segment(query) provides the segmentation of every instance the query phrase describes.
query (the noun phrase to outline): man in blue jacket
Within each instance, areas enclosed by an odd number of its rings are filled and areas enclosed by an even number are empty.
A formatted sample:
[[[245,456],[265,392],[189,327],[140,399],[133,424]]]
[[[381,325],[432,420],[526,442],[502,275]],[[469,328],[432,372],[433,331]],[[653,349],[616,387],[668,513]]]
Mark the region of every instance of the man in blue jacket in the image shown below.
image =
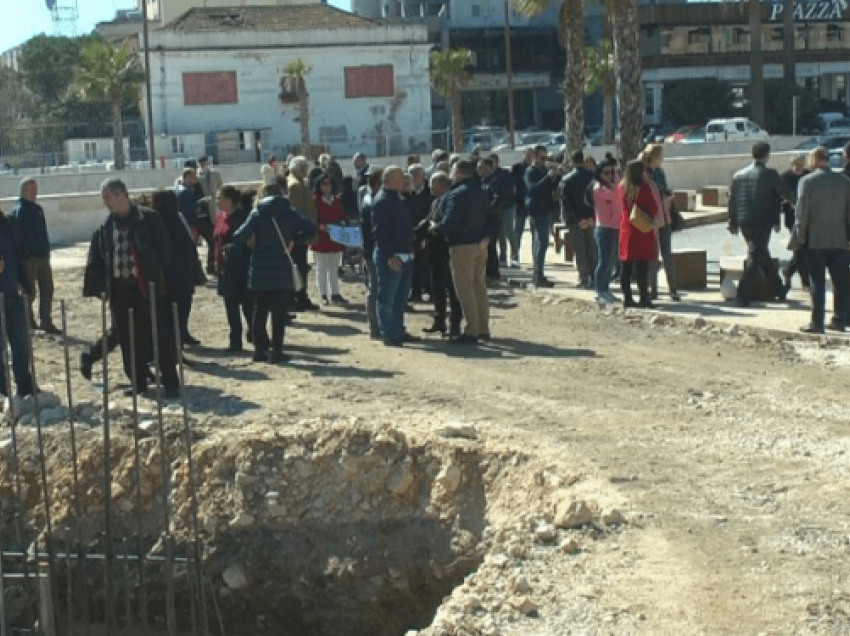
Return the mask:
[[[414,232],[407,206],[401,195],[405,182],[405,174],[399,166],[391,165],[384,169],[382,189],[373,200],[371,223],[374,242],[373,258],[377,282],[377,315],[380,334],[386,346],[401,347],[405,341],[419,340],[406,332],[404,325],[404,312],[412,281]]]
[[[533,284],[538,287],[554,287],[553,283],[544,276],[544,270],[545,258],[548,247],[551,226],[550,211],[552,204],[552,198],[556,183],[553,179],[557,174],[555,170],[546,171],[545,164],[547,153],[546,146],[535,146],[534,162],[526,170],[524,180],[526,191],[525,205],[527,214],[531,219],[533,268]]]
[[[10,215],[17,222],[18,228],[23,236],[24,270],[30,282],[30,288],[33,296],[38,286],[40,328],[51,335],[61,333],[52,322],[51,313],[54,287],[50,257],[50,243],[43,209],[36,201],[39,187],[33,178],[26,178],[20,182],[20,197],[12,208]],[[31,308],[30,316],[33,321],[32,327],[37,328],[34,319],[34,313]],[[33,299],[30,295],[31,307]]]
[[[445,236],[449,246],[451,270],[456,292],[466,321],[464,333],[449,342],[461,344],[475,344],[480,339],[490,339],[489,310],[485,275],[488,241],[488,199],[475,178],[475,168],[471,162],[462,159],[456,163],[452,174],[453,186],[446,196],[445,211],[441,220],[433,228]]]

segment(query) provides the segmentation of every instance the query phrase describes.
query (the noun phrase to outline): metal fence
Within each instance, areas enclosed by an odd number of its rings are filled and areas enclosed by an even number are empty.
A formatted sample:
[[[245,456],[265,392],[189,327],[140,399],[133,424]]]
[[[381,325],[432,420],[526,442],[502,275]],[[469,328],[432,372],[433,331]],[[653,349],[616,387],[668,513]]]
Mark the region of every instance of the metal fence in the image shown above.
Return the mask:
[[[65,305],[61,301],[62,335],[69,421],[45,428],[35,393],[34,422],[25,426],[13,411],[6,415],[11,423],[11,450],[0,459],[0,496],[0,513],[0,636],[97,634],[194,635],[225,634],[211,578],[202,565],[192,430],[185,396],[182,361],[178,344],[179,375],[182,400],[182,427],[166,430],[158,357],[157,308],[152,299],[151,314],[154,374],[156,381],[156,429],[153,440],[159,451],[158,466],[141,457],[138,396],[133,391],[132,402],[132,466],[134,485],[132,513],[113,507],[113,489],[120,486],[112,459],[114,448],[107,358],[109,347],[106,301],[102,301],[103,365],[102,461],[94,466],[77,439]],[[58,427],[67,426],[71,458],[64,474],[73,474],[65,490],[48,468],[48,453],[58,452],[48,444]],[[189,513],[174,510],[173,464],[179,461],[187,466],[187,479],[177,487],[188,490]],[[145,505],[141,474],[152,468],[161,481],[159,506]],[[83,504],[88,491],[101,490],[103,513],[92,517]],[[32,331],[26,330],[34,385],[38,370],[32,351]],[[69,512],[59,524],[54,516],[54,504],[67,503]],[[31,442],[33,426],[37,446],[30,452],[24,451],[23,429]],[[171,306],[176,342],[180,342],[176,304]],[[12,377],[8,354],[2,370],[9,388]],[[0,321],[6,322],[6,299],[0,297]],[[7,351],[6,332],[4,328],[0,345]],[[8,400],[8,409],[15,409],[16,400]],[[130,350],[135,357],[136,343],[131,341]],[[129,332],[133,333],[131,309]]]

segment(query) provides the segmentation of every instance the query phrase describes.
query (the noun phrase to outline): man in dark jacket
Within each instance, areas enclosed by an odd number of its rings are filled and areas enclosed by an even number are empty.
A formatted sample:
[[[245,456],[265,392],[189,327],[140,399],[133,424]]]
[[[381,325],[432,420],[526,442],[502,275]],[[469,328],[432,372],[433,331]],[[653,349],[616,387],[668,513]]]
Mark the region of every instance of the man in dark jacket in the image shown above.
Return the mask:
[[[798,272],[804,289],[809,287],[809,274],[808,259],[805,246],[801,245],[798,249],[794,250],[792,259],[781,272],[787,291],[791,288],[793,275]],[[790,169],[780,175],[792,192],[797,193],[799,181],[810,172],[805,168],[806,155],[795,155],[791,160]],[[782,206],[785,227],[792,232],[795,222],[795,206],[784,200]]]
[[[401,195],[405,182],[405,174],[399,166],[391,165],[383,171],[383,187],[374,200],[372,208],[372,232],[375,246],[373,258],[376,272],[377,286],[377,314],[379,330],[386,346],[399,347],[406,341],[419,340],[406,332],[404,324],[404,310],[410,291],[413,262],[413,228],[407,206]]]
[[[38,188],[37,182],[31,178],[26,178],[20,182],[20,199],[13,205],[10,215],[15,221],[23,237],[24,271],[30,282],[30,288],[33,296],[38,286],[40,328],[51,335],[61,333],[52,322],[51,313],[54,285],[50,260],[50,244],[43,207],[36,203]],[[34,313],[31,308],[32,327],[37,328],[34,319]],[[34,297],[30,296],[30,308]]]
[[[411,190],[404,194],[413,227],[417,227],[429,214],[432,199],[429,185],[426,179],[424,170],[420,164],[416,163],[409,166],[408,171],[411,181]],[[419,241],[414,246],[414,260],[411,287],[410,302],[421,302],[423,293],[430,293],[427,248],[422,246]]]
[[[515,199],[516,203],[514,221],[514,233],[516,244],[516,249],[512,260],[509,264],[515,267],[519,267],[519,257],[521,249],[521,242],[525,230],[528,213],[525,205],[526,195],[525,174],[530,165],[533,163],[534,155],[534,150],[531,148],[526,149],[523,161],[517,163],[513,165],[511,170],[514,181],[515,189]]]
[[[12,357],[12,372],[17,387],[18,395],[23,397],[34,393],[34,386],[30,369],[30,360],[25,307],[18,288],[23,289],[26,294],[31,294],[30,280],[25,271],[23,257],[23,248],[18,230],[13,223],[0,211],[0,291],[4,302],[5,324],[0,326],[5,329]],[[0,364],[3,370],[0,374],[0,393],[11,398],[11,388],[7,386],[5,355],[5,347],[0,347]]]
[[[374,261],[374,240],[372,222],[374,200],[380,189],[383,171],[380,167],[372,167],[370,171],[368,184],[364,186],[367,190],[362,199],[362,206],[360,211],[361,219],[361,231],[363,239],[363,258],[365,270],[365,282],[367,289],[365,301],[367,322],[370,332],[370,338],[375,339],[380,338],[377,315],[377,276]]]
[[[188,167],[184,169],[180,179],[175,187],[175,193],[178,198],[180,212],[190,230],[197,235],[198,227],[198,204],[202,196],[199,182],[195,168]]]
[[[153,348],[150,302],[155,302],[156,309],[159,359],[160,370],[166,398],[179,398],[179,380],[176,370],[177,349],[174,334],[174,324],[171,308],[167,302],[164,273],[171,259],[171,246],[161,220],[153,210],[137,205],[129,200],[126,185],[119,179],[113,178],[105,181],[101,188],[104,204],[110,211],[110,215],[100,229],[99,254],[89,254],[89,266],[104,277],[103,288],[110,302],[123,356],[125,374],[132,382],[134,373],[131,346],[129,314],[130,308],[134,311],[135,363],[136,389],[141,394],[147,390],[147,362],[153,359],[151,352]],[[153,283],[154,297],[151,297],[150,283]]]
[[[501,228],[498,239],[499,245],[499,265],[512,265],[518,260],[517,251],[517,242],[515,232],[516,188],[513,175],[508,169],[500,167],[500,159],[498,154],[492,153],[488,157],[493,163],[495,171],[495,176],[502,199],[502,217]]]
[[[502,229],[502,217],[509,193],[504,191],[504,181],[500,180],[493,160],[488,157],[481,159],[478,163],[477,171],[480,178],[480,185],[488,204],[488,242],[485,274],[488,281],[498,281],[501,277],[499,268],[498,247],[498,242]]]
[[[593,277],[596,265],[597,248],[593,233],[595,212],[587,202],[586,195],[589,184],[594,180],[595,176],[586,166],[583,152],[579,150],[572,153],[571,158],[573,169],[560,180],[559,191],[562,221],[567,225],[570,241],[574,251],[576,264],[579,275],[578,288],[593,289]]]
[[[787,291],[770,256],[769,245],[771,226],[778,233],[781,229],[780,214],[782,198],[795,204],[796,196],[783,181],[777,171],[767,167],[771,146],[765,142],[758,142],[752,148],[753,164],[735,173],[731,186],[728,206],[729,230],[734,235],[741,231],[747,244],[748,255],[745,268],[738,286],[737,297],[738,306],[745,307],[750,305],[752,280],[760,269],[774,286],[776,298],[781,301],[785,299]]]
[[[547,154],[546,146],[535,146],[534,155],[534,162],[527,169],[524,177],[524,181],[526,190],[525,203],[526,212],[531,219],[533,268],[533,284],[538,287],[553,287],[554,283],[548,280],[544,275],[545,256],[548,249],[551,226],[550,212],[553,193],[557,182],[553,180],[558,175],[553,168],[547,172],[545,165]]]
[[[449,247],[452,277],[466,323],[463,335],[450,341],[461,344],[475,344],[480,339],[490,339],[489,310],[485,275],[488,239],[488,200],[476,181],[473,163],[462,159],[455,164],[452,178],[453,184],[446,196],[445,212],[442,220],[434,225],[434,229],[445,236]]]

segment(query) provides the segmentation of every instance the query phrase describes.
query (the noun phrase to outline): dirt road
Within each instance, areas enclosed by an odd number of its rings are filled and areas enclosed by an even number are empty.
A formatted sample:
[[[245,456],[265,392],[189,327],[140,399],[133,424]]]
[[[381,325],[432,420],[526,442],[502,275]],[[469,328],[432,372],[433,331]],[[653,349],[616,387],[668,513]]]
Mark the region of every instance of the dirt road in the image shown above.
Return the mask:
[[[620,532],[589,543],[577,565],[540,561],[539,577],[547,578],[535,617],[501,627],[502,633],[562,634],[583,624],[589,633],[698,634],[850,634],[850,518],[848,514],[850,456],[847,348],[836,349],[657,316],[647,313],[602,313],[590,305],[553,296],[504,288],[491,290],[493,343],[475,348],[454,347],[434,337],[401,349],[388,349],[366,337],[361,285],[349,280],[342,289],[352,305],[298,315],[296,327],[287,332],[286,349],[295,359],[283,367],[251,363],[249,354],[225,355],[227,336],[222,304],[211,287],[200,290],[193,309],[192,331],[204,344],[185,353],[195,365],[187,370],[191,409],[204,417],[202,425],[238,431],[249,422],[269,422],[272,415],[289,419],[358,417],[365,424],[387,422],[411,428],[457,422],[473,425],[481,435],[539,456],[564,475],[574,475],[583,497],[616,500],[629,521]],[[57,255],[57,298],[69,298],[69,334],[80,342],[99,332],[99,304],[80,298],[80,249]],[[63,395],[64,378],[58,340],[40,335],[36,344],[41,386]],[[515,492],[501,492],[498,517],[539,512],[518,483]],[[595,591],[586,597],[583,618],[564,611],[579,598],[579,579]],[[100,399],[74,367],[73,383],[80,401]],[[409,330],[418,334],[431,320],[424,304],[409,317]],[[112,377],[120,375],[120,355],[111,356]]]

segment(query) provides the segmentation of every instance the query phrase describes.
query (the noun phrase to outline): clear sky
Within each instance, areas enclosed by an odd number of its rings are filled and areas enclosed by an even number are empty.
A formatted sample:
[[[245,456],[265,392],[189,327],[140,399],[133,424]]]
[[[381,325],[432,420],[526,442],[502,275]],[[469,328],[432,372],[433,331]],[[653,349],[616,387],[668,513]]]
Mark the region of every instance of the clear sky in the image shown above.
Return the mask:
[[[25,42],[32,37],[41,33],[49,35],[74,35],[70,25],[65,22],[54,23],[44,0],[3,0],[3,18],[0,22],[0,53]],[[135,0],[57,0],[57,6],[73,6],[77,2],[79,17],[76,26],[76,35],[86,34],[92,31],[97,22],[112,20],[117,9],[133,9],[136,5]],[[350,0],[329,0],[330,4],[346,10],[350,10]]]

